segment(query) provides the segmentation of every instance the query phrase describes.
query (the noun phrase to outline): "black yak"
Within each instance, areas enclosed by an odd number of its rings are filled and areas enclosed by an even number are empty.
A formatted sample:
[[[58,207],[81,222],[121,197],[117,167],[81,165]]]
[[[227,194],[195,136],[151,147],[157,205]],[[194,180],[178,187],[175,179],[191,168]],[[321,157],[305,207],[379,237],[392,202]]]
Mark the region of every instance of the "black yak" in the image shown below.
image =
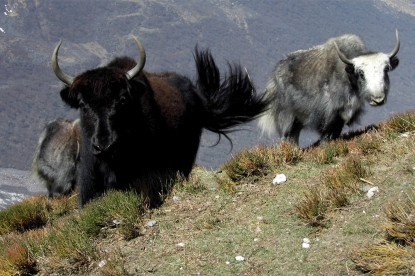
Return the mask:
[[[67,195],[72,192],[76,185],[76,170],[79,159],[80,149],[80,128],[79,119],[73,121],[62,119],[58,119],[48,123],[43,130],[40,136],[33,160],[33,173],[38,180],[46,186],[49,197],[63,195]]]
[[[392,52],[388,54],[368,51],[361,38],[355,35],[348,34],[330,39],[324,44],[316,46],[308,50],[300,50],[290,54],[278,64],[266,86],[265,93],[270,103],[269,110],[265,112],[259,121],[259,125],[263,132],[271,134],[277,130],[282,139],[298,145],[300,133],[303,128],[309,128],[316,131],[320,134],[321,141],[325,141],[338,138],[345,124],[349,125],[358,120],[362,113],[365,101],[375,106],[385,104],[389,90],[389,81],[388,72],[395,69],[398,65],[399,61],[396,56],[400,47],[398,31],[396,31],[396,45]]]
[[[52,60],[52,66],[57,77],[67,85],[60,92],[62,100],[71,107],[80,110],[81,130],[82,143],[77,181],[80,189],[80,205],[110,189],[134,189],[143,194],[150,206],[157,206],[162,202],[163,196],[178,177],[188,177],[194,164],[203,128],[225,136],[235,125],[251,121],[265,111],[267,104],[262,96],[257,95],[248,75],[240,66],[229,65],[230,72],[223,80],[209,50],[200,51],[196,48],[194,55],[197,73],[197,81],[194,85],[188,78],[173,72],[150,73],[143,70],[146,57],[144,48],[139,40],[135,38],[141,57],[138,63],[127,57],[116,58],[106,66],[84,72],[76,77],[72,77],[62,72],[57,59],[60,42],[55,48]]]

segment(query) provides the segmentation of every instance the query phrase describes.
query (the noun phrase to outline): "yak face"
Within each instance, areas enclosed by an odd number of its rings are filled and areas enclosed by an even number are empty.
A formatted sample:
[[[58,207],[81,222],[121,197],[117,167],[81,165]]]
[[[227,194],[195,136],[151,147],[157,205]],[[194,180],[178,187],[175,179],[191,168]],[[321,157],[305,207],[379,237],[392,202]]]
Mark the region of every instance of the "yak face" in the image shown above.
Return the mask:
[[[145,49],[139,40],[134,37],[138,49],[140,53],[140,61],[137,63],[133,60],[127,57],[117,58],[112,62],[104,67],[88,71],[74,78],[64,73],[60,68],[58,62],[58,52],[61,45],[61,42],[55,47],[52,58],[52,67],[55,74],[66,86],[61,92],[61,97],[70,107],[80,109],[80,114],[84,147],[90,147],[91,152],[96,156],[103,159],[116,160],[123,141],[131,137],[131,131],[137,129],[134,121],[139,120],[140,107],[136,104],[147,86],[144,82],[140,81],[146,58]]]
[[[356,91],[368,101],[372,105],[381,105],[386,102],[389,89],[389,79],[388,72],[395,69],[399,65],[399,60],[396,56],[400,48],[400,43],[398,30],[396,30],[396,43],[394,49],[388,54],[380,52],[373,52],[360,55],[349,60],[339,48],[335,41],[334,44],[336,50],[339,58],[346,66],[345,69],[348,75],[351,86]]]
[[[396,57],[389,58],[388,54],[380,53],[373,53],[371,54],[359,56],[351,60],[352,64],[346,65],[346,71],[349,77],[350,82],[361,95],[373,106],[384,104],[386,102],[389,90],[389,79],[388,72],[393,70],[399,65],[399,59]]]
[[[116,68],[105,67],[87,72],[75,78],[73,84],[69,87],[62,90],[61,93],[62,100],[72,107],[79,108],[83,135],[87,140],[92,153],[99,158],[115,160],[120,153],[120,149],[123,144],[131,144],[126,140],[130,140],[135,134],[136,129],[134,121],[139,120],[141,110],[139,106],[140,99],[147,86],[143,82],[136,80],[128,80],[123,71]]]

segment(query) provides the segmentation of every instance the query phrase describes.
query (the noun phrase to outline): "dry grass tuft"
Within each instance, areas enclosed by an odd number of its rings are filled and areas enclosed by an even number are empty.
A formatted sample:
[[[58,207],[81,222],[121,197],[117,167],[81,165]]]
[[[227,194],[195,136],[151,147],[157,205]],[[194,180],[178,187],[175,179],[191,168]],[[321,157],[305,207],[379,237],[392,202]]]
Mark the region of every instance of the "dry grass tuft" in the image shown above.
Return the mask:
[[[43,227],[48,223],[58,218],[66,215],[76,209],[78,205],[76,196],[55,198],[56,199],[49,199],[45,196],[38,196],[34,197],[31,197],[0,212],[0,235],[6,234],[12,232],[24,232],[33,229],[37,229]]]
[[[294,145],[283,141],[278,147],[270,147],[260,146],[243,151],[227,162],[222,168],[228,175],[230,179],[235,182],[239,182],[244,179],[250,177],[254,177],[259,178],[271,172],[275,168],[281,165],[281,164],[294,165],[303,159],[304,154],[303,150]]]
[[[6,257],[13,265],[19,271],[23,274],[29,275],[33,274],[37,272],[35,259],[29,253],[28,248],[19,241],[15,240],[8,247],[6,253]]]
[[[393,117],[389,120],[381,125],[381,129],[385,132],[390,135],[394,135],[407,132],[411,132],[415,131],[415,112],[408,112],[406,113],[400,114]]]
[[[377,133],[372,131],[371,133],[366,133],[354,139],[354,143],[357,149],[360,153],[364,155],[377,153],[381,151],[382,144],[383,142],[380,135],[377,135]]]
[[[326,214],[329,207],[329,203],[326,198],[325,192],[320,189],[317,189],[311,186],[304,194],[302,199],[300,203],[295,205],[294,208],[297,214],[297,216],[309,225],[315,227],[320,227],[325,226],[326,220]]]
[[[360,191],[359,186],[359,179],[368,176],[368,171],[357,157],[351,156],[338,166],[329,169],[323,172],[320,185],[318,185],[311,187],[304,193],[304,197],[295,207],[298,217],[310,225],[315,226],[323,226],[327,216],[327,212],[334,209],[344,207],[350,204],[351,198],[352,196]]]
[[[272,161],[273,157],[270,153],[269,149],[265,147],[256,147],[256,148],[245,150],[238,154],[233,158],[227,162],[225,164],[222,169],[228,174],[229,178],[233,181],[238,182],[245,178],[250,177],[260,177],[266,175],[271,169]]]
[[[415,243],[415,195],[406,197],[408,198],[403,202],[398,203],[394,202],[390,204],[385,208],[385,212],[387,217],[389,221],[385,224],[384,228],[386,232],[388,240],[396,242],[403,245],[408,244]]]
[[[215,182],[217,183],[218,187],[219,190],[224,192],[228,194],[232,194],[236,192],[237,190],[237,183],[236,183],[229,178],[227,174],[215,174]]]
[[[19,275],[35,275],[38,271],[37,264],[34,251],[31,246],[32,240],[36,238],[44,238],[43,231],[41,230],[35,230],[23,234],[19,233],[14,233],[3,236],[0,242],[0,275],[13,275],[19,272]]]
[[[274,154],[273,152],[274,158],[274,163],[278,164],[282,162],[283,163],[290,165],[294,165],[296,164],[303,159],[304,153],[304,151],[300,148],[285,141],[283,141],[275,150]]]
[[[370,245],[356,251],[352,258],[358,269],[364,272],[369,272],[374,274],[409,275],[415,275],[415,194],[411,193],[404,201],[394,202],[387,205],[385,211],[388,221],[384,226],[387,240],[380,244]]]
[[[413,244],[409,247],[405,247],[392,243],[380,243],[382,244],[370,245],[353,253],[352,260],[356,265],[357,269],[365,273],[369,273],[377,275],[413,275],[415,272],[415,245]]]
[[[0,213],[0,235],[1,235],[16,231],[21,232],[42,227],[46,224],[48,220],[47,209],[47,197],[31,197],[1,212]]]
[[[0,268],[4,271],[13,271],[9,274],[17,274],[29,275],[33,274],[37,267],[36,260],[40,256],[52,259],[51,266],[58,271],[62,270],[66,273],[76,273],[82,271],[90,265],[98,256],[95,244],[95,239],[115,230],[126,240],[133,239],[139,235],[139,230],[144,210],[144,205],[142,197],[133,192],[110,191],[106,195],[91,202],[85,206],[81,212],[74,212],[76,199],[72,198],[62,198],[50,201],[45,198],[33,198],[4,211],[0,212],[0,216],[13,219],[12,214],[19,218],[14,218],[17,222],[26,221],[33,221],[32,217],[37,217],[38,213],[42,214],[42,226],[47,222],[48,227],[39,229],[35,231],[26,231],[31,228],[20,226],[25,224],[15,222],[7,224],[3,221],[2,229],[8,229],[7,234],[17,238],[7,238],[4,233],[0,243]]]
[[[335,140],[337,141],[332,141],[323,145],[319,147],[315,147],[308,149],[307,154],[307,159],[310,159],[316,163],[321,165],[334,163],[336,157],[343,157],[349,154],[349,148],[347,143],[343,140]]]
[[[208,188],[204,185],[200,176],[194,173],[190,174],[189,179],[184,179],[179,177],[175,184],[174,185],[174,189],[181,192],[185,192],[191,194],[196,194],[204,191]]]

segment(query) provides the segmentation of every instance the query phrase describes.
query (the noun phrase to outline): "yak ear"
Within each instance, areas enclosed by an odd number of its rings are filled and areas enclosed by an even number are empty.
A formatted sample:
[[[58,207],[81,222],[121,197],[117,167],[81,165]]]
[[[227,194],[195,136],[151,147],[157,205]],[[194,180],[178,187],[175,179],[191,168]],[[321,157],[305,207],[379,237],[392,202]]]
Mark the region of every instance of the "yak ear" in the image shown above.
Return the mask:
[[[396,57],[391,58],[390,60],[391,70],[393,70],[399,65],[399,61],[398,57],[394,56]]]
[[[68,105],[72,108],[78,109],[79,107],[79,101],[77,95],[68,87],[66,87],[60,91],[60,95],[62,100]]]
[[[355,67],[352,65],[346,65],[345,71],[350,75],[354,75],[355,73]]]
[[[139,98],[149,89],[149,87],[148,83],[144,80],[139,80],[135,79],[131,81],[130,82],[130,86],[131,84],[130,91],[131,97],[134,98],[138,99]]]

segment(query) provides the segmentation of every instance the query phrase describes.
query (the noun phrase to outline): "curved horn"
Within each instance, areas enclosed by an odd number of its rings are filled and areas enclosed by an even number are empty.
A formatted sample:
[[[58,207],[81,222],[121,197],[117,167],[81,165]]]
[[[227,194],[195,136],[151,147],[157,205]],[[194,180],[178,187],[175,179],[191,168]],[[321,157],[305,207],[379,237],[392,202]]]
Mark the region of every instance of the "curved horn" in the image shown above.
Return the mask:
[[[398,30],[396,28],[396,39],[397,41],[395,47],[391,53],[389,54],[388,55],[391,60],[398,52],[400,48],[400,42]]]
[[[65,83],[66,85],[70,86],[73,82],[74,78],[62,72],[58,64],[58,52],[61,45],[62,41],[59,41],[58,45],[55,48],[53,52],[52,58],[52,62],[51,64],[54,72],[58,79]]]
[[[137,62],[137,65],[126,73],[127,79],[129,80],[133,78],[139,73],[141,72],[144,67],[146,60],[146,55],[144,47],[140,41],[139,39],[134,36],[133,37],[135,40],[138,48],[140,52],[140,60],[138,64]]]
[[[349,65],[353,65],[353,63],[342,53],[338,47],[338,46],[336,42],[333,42],[339,57],[344,63]]]

